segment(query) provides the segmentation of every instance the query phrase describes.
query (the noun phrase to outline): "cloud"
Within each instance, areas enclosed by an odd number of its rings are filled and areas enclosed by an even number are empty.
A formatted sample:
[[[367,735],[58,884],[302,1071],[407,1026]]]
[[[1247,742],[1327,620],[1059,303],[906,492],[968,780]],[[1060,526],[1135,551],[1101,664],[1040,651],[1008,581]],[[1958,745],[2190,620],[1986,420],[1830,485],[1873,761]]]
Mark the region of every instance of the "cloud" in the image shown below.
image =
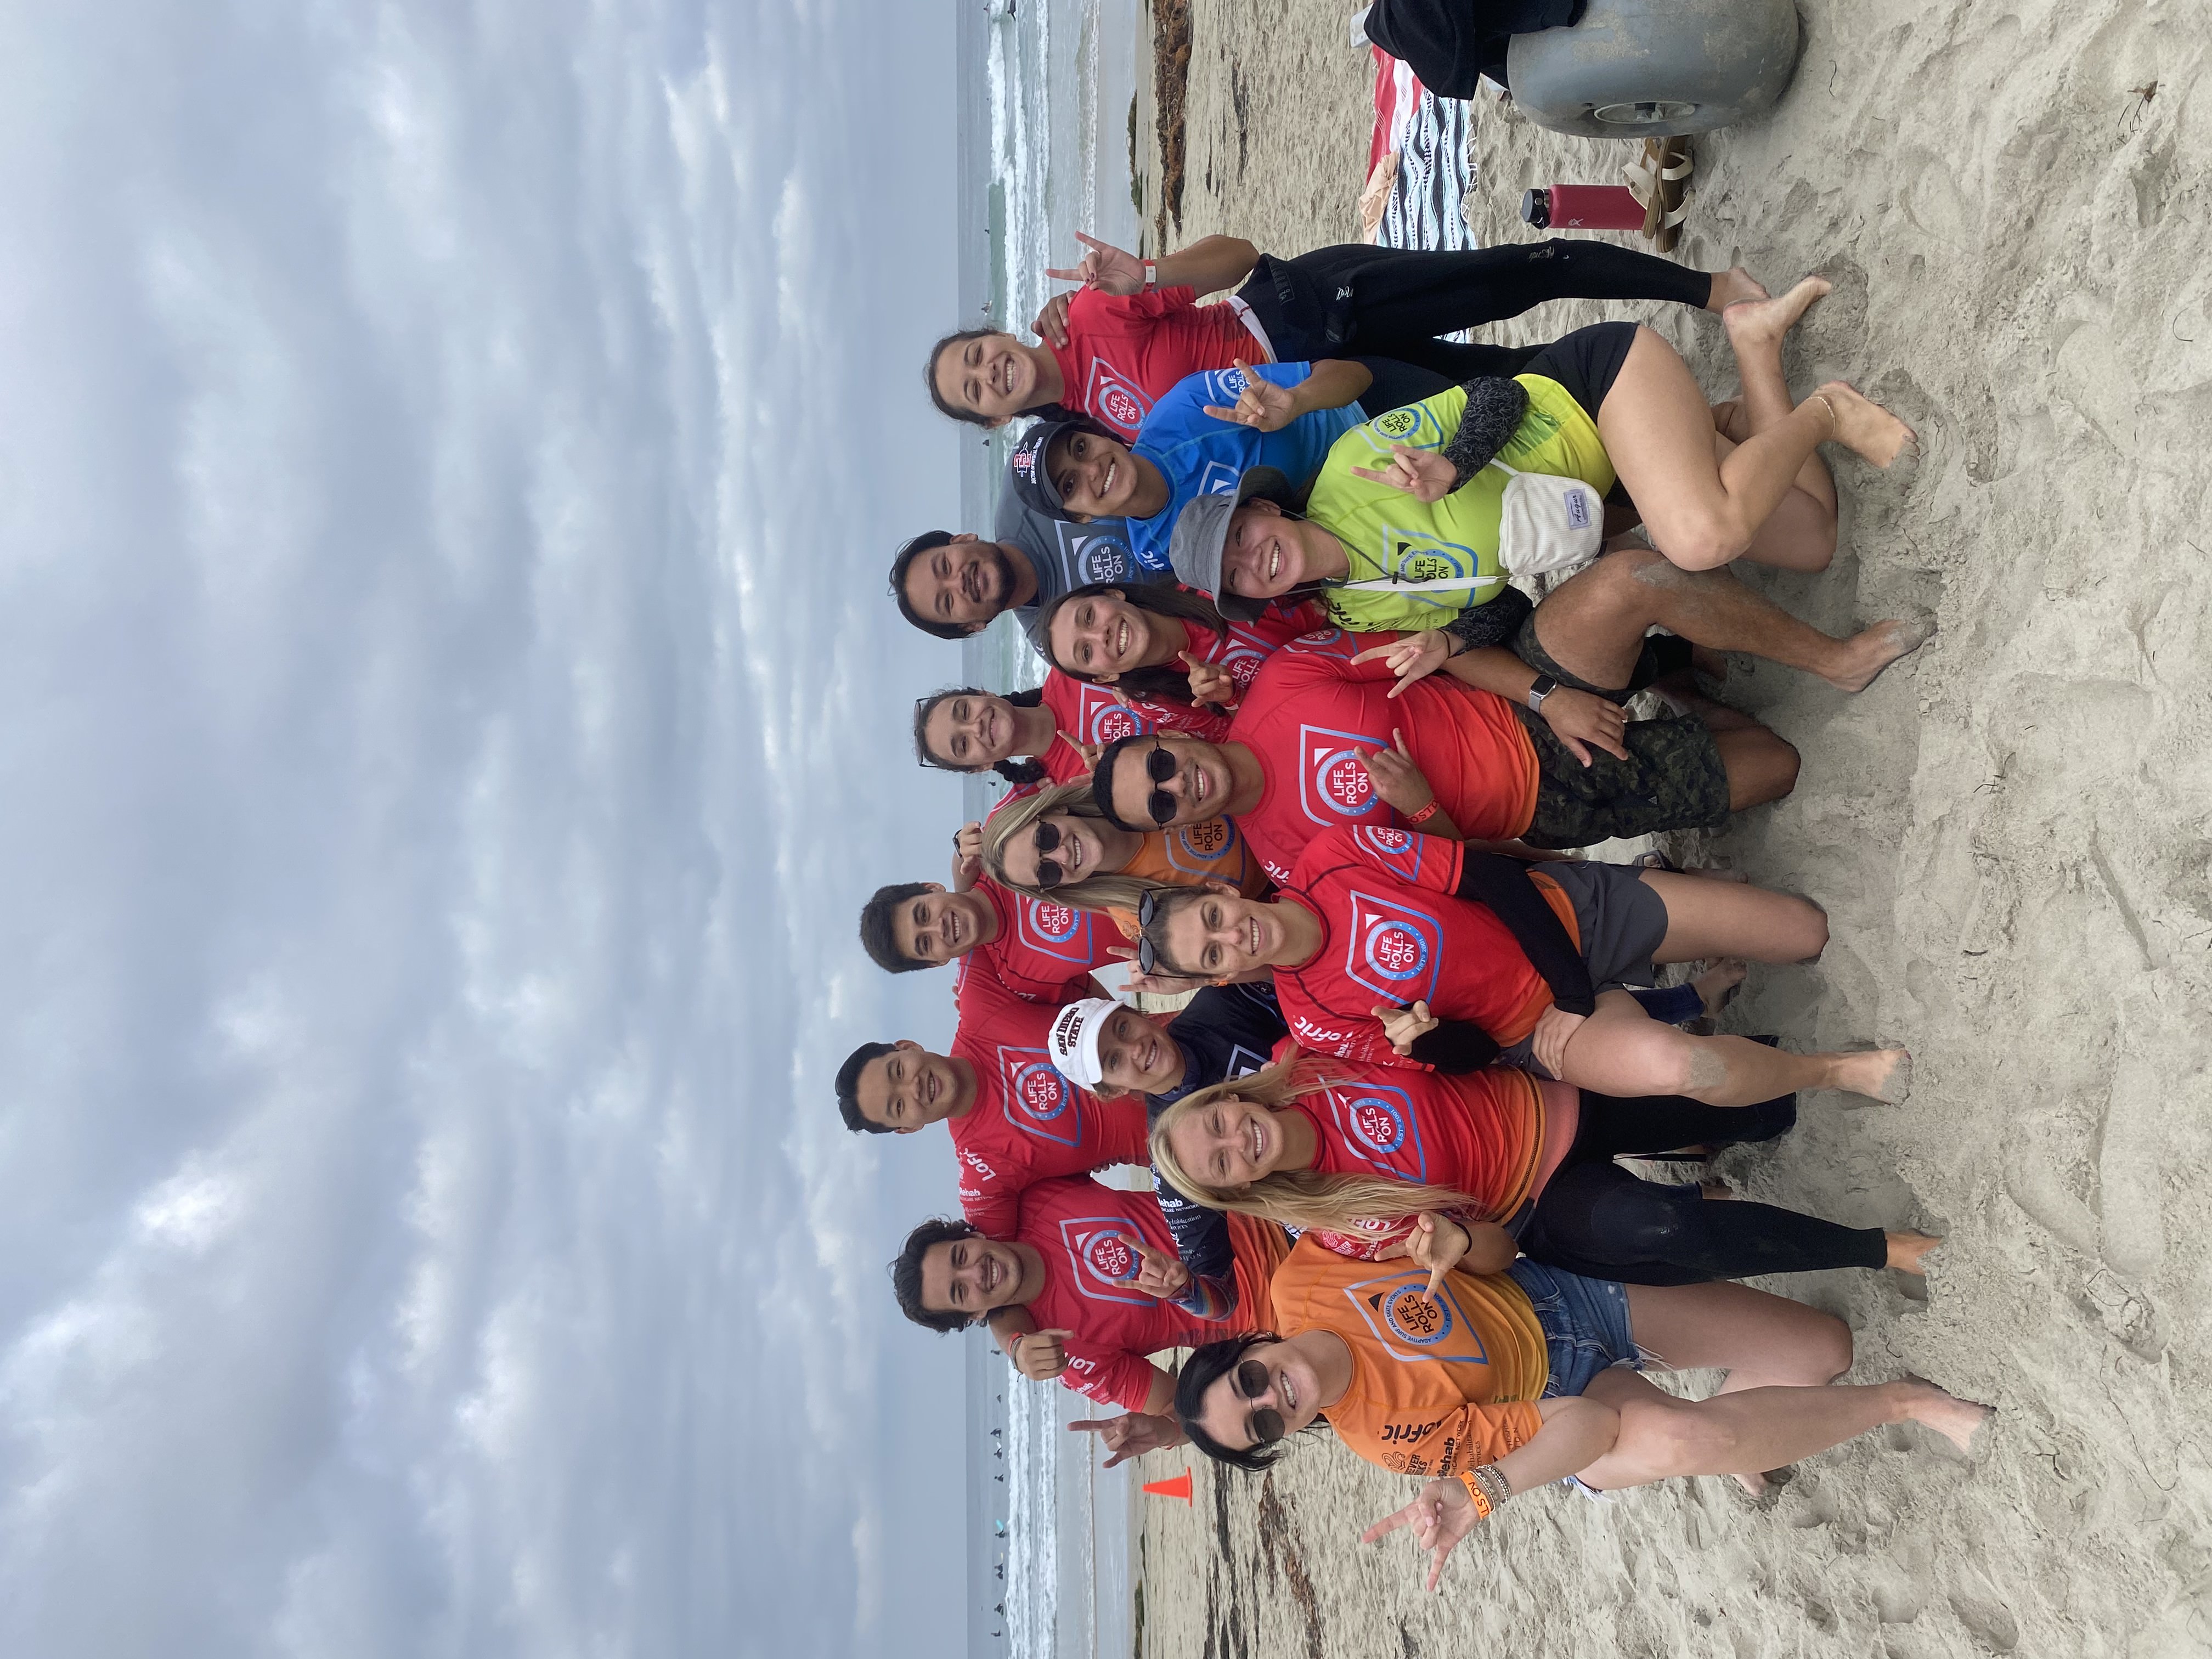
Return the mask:
[[[951,659],[895,619],[879,573],[902,534],[952,515],[957,440],[904,388],[952,303],[950,21],[857,0],[786,5],[356,3],[293,12],[123,3],[0,20],[0,202],[16,237],[0,287],[0,851],[15,874],[0,907],[0,1647],[12,1654],[924,1652],[960,1648],[959,1352],[899,1325],[880,1268],[910,1221],[951,1201],[949,1156],[847,1135],[829,1105],[830,1073],[854,1041],[950,1026],[945,975],[880,976],[853,942],[858,901],[879,881],[936,872],[959,792],[911,764],[902,710]]]

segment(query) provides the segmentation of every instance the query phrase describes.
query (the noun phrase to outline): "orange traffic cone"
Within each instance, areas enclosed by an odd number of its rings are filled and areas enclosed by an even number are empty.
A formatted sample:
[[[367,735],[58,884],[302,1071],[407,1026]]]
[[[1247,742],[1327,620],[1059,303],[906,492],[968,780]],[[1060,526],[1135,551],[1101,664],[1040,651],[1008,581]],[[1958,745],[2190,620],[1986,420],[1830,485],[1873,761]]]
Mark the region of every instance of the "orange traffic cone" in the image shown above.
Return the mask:
[[[1192,1503],[1192,1471],[1188,1466],[1183,1474],[1172,1479],[1144,1484],[1143,1490],[1146,1493],[1180,1498],[1188,1504]]]

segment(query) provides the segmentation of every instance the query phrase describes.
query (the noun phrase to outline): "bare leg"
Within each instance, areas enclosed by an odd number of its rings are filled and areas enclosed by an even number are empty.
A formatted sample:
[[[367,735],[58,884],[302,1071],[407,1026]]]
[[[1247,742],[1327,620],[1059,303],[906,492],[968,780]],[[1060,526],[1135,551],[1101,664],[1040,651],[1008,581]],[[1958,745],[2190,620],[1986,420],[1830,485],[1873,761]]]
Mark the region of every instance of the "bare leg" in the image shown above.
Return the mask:
[[[1739,1387],[1824,1385],[1850,1370],[1853,1356],[1851,1333],[1841,1320],[1808,1305],[1733,1281],[1683,1286],[1627,1286],[1631,1325],[1638,1346],[1659,1366],[1674,1370],[1721,1369]]]
[[[1989,1408],[1957,1399],[1931,1383],[1910,1380],[1871,1386],[1759,1387],[1690,1403],[1668,1395],[1632,1372],[1617,1369],[1603,1374],[1584,1392],[1620,1413],[1620,1432],[1613,1450],[1579,1473],[1585,1482],[1602,1491],[1637,1486],[1680,1475],[1751,1474],[1797,1462],[1887,1424],[1915,1420],[1944,1436],[1959,1451],[1967,1451]]]
[[[1691,568],[1711,568],[1740,556],[1790,490],[1798,471],[1820,442],[1832,437],[1885,466],[1911,437],[1910,429],[1848,387],[1834,382],[1716,464],[1709,406],[1679,356],[1654,331],[1640,327],[1620,371],[1598,412],[1598,427],[1625,489],[1637,501],[1655,544],[1673,561]],[[1783,300],[1759,304],[1808,306],[1826,286],[1811,278]]]
[[[1941,1245],[1942,1238],[1911,1232],[1887,1232],[1886,1236],[1887,1250],[1885,1266],[1917,1276],[1925,1277],[1924,1258],[1928,1253]]]
[[[1781,354],[1784,339],[1810,304],[1831,290],[1825,279],[1807,279],[1818,286],[1801,304],[1796,301],[1808,289],[1802,283],[1780,302],[1754,302],[1731,307],[1723,317],[1738,365],[1744,430],[1727,432],[1729,439],[1739,444],[1782,422],[1795,407],[1783,369]],[[1838,502],[1832,475],[1817,454],[1808,458],[1792,482],[1833,519]]]
[[[1925,622],[1885,621],[1840,641],[1796,619],[1725,571],[1686,571],[1650,550],[1630,546],[1609,553],[1546,597],[1534,617],[1538,641],[1554,660],[1591,684],[1623,689],[1629,683],[1648,628],[1658,625],[1699,647],[1755,654],[1812,673],[1845,690],[1863,690],[1886,666],[1923,643],[1930,630]]]
[[[1616,1097],[1680,1094],[1716,1107],[1742,1107],[1793,1092],[1833,1088],[1898,1104],[1910,1095],[1911,1057],[1903,1049],[1798,1054],[1733,1036],[1698,1036],[1651,1019],[1626,991],[1601,993],[1596,1011],[1570,1034],[1565,1052],[1561,1080]]]
[[[1809,900],[1743,884],[1714,882],[1672,872],[1644,870],[1639,878],[1659,896],[1668,910],[1668,932],[1654,960],[1663,963],[1734,956],[1771,963],[1809,962],[1817,959],[1829,939],[1826,913]]]

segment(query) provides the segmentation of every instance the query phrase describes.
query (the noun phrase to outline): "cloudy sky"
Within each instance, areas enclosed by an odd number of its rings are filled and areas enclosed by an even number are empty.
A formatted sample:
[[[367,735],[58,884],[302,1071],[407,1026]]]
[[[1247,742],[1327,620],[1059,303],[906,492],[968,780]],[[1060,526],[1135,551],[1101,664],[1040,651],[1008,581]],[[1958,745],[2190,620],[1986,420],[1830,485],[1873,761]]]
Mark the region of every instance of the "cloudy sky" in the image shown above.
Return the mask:
[[[0,1650],[10,1655],[940,1655],[958,1650],[958,1349],[898,1325],[880,1270],[907,1221],[951,1200],[950,1158],[842,1132],[828,1080],[859,1036],[950,1028],[944,976],[881,976],[851,943],[857,900],[879,879],[938,873],[958,792],[911,764],[900,707],[957,665],[882,598],[881,570],[898,536],[953,519],[953,430],[926,410],[915,365],[953,313],[951,8],[916,0],[27,0],[0,9]]]

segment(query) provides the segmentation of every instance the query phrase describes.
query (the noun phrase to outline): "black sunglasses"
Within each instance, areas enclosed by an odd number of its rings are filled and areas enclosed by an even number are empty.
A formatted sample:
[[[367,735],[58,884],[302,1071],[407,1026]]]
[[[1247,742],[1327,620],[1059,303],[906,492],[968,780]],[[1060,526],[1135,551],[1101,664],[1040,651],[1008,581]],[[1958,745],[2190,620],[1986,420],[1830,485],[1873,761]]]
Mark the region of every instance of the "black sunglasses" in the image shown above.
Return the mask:
[[[1056,851],[1061,844],[1064,835],[1057,825],[1041,820],[1034,825],[1033,843],[1038,856],[1036,874],[1036,885],[1044,889],[1055,888],[1065,878],[1065,872],[1060,863],[1046,856]]]
[[[1148,933],[1159,909],[1159,893],[1156,890],[1148,890],[1141,896],[1138,909],[1139,935],[1137,941],[1137,961],[1140,972],[1148,975],[1157,972],[1159,958]]]
[[[1175,776],[1180,767],[1175,755],[1156,739],[1155,747],[1146,756],[1146,770],[1149,781],[1155,784],[1164,784]],[[1147,793],[1146,810],[1155,824],[1164,826],[1173,819],[1178,809],[1175,799],[1160,789],[1155,789]]]
[[[1265,1364],[1256,1360],[1244,1360],[1238,1364],[1232,1374],[1232,1389],[1240,1399],[1255,1400],[1268,1391],[1272,1379]],[[1256,1445],[1269,1445],[1284,1438],[1287,1428],[1279,1412],[1264,1407],[1249,1414],[1248,1427]]]

